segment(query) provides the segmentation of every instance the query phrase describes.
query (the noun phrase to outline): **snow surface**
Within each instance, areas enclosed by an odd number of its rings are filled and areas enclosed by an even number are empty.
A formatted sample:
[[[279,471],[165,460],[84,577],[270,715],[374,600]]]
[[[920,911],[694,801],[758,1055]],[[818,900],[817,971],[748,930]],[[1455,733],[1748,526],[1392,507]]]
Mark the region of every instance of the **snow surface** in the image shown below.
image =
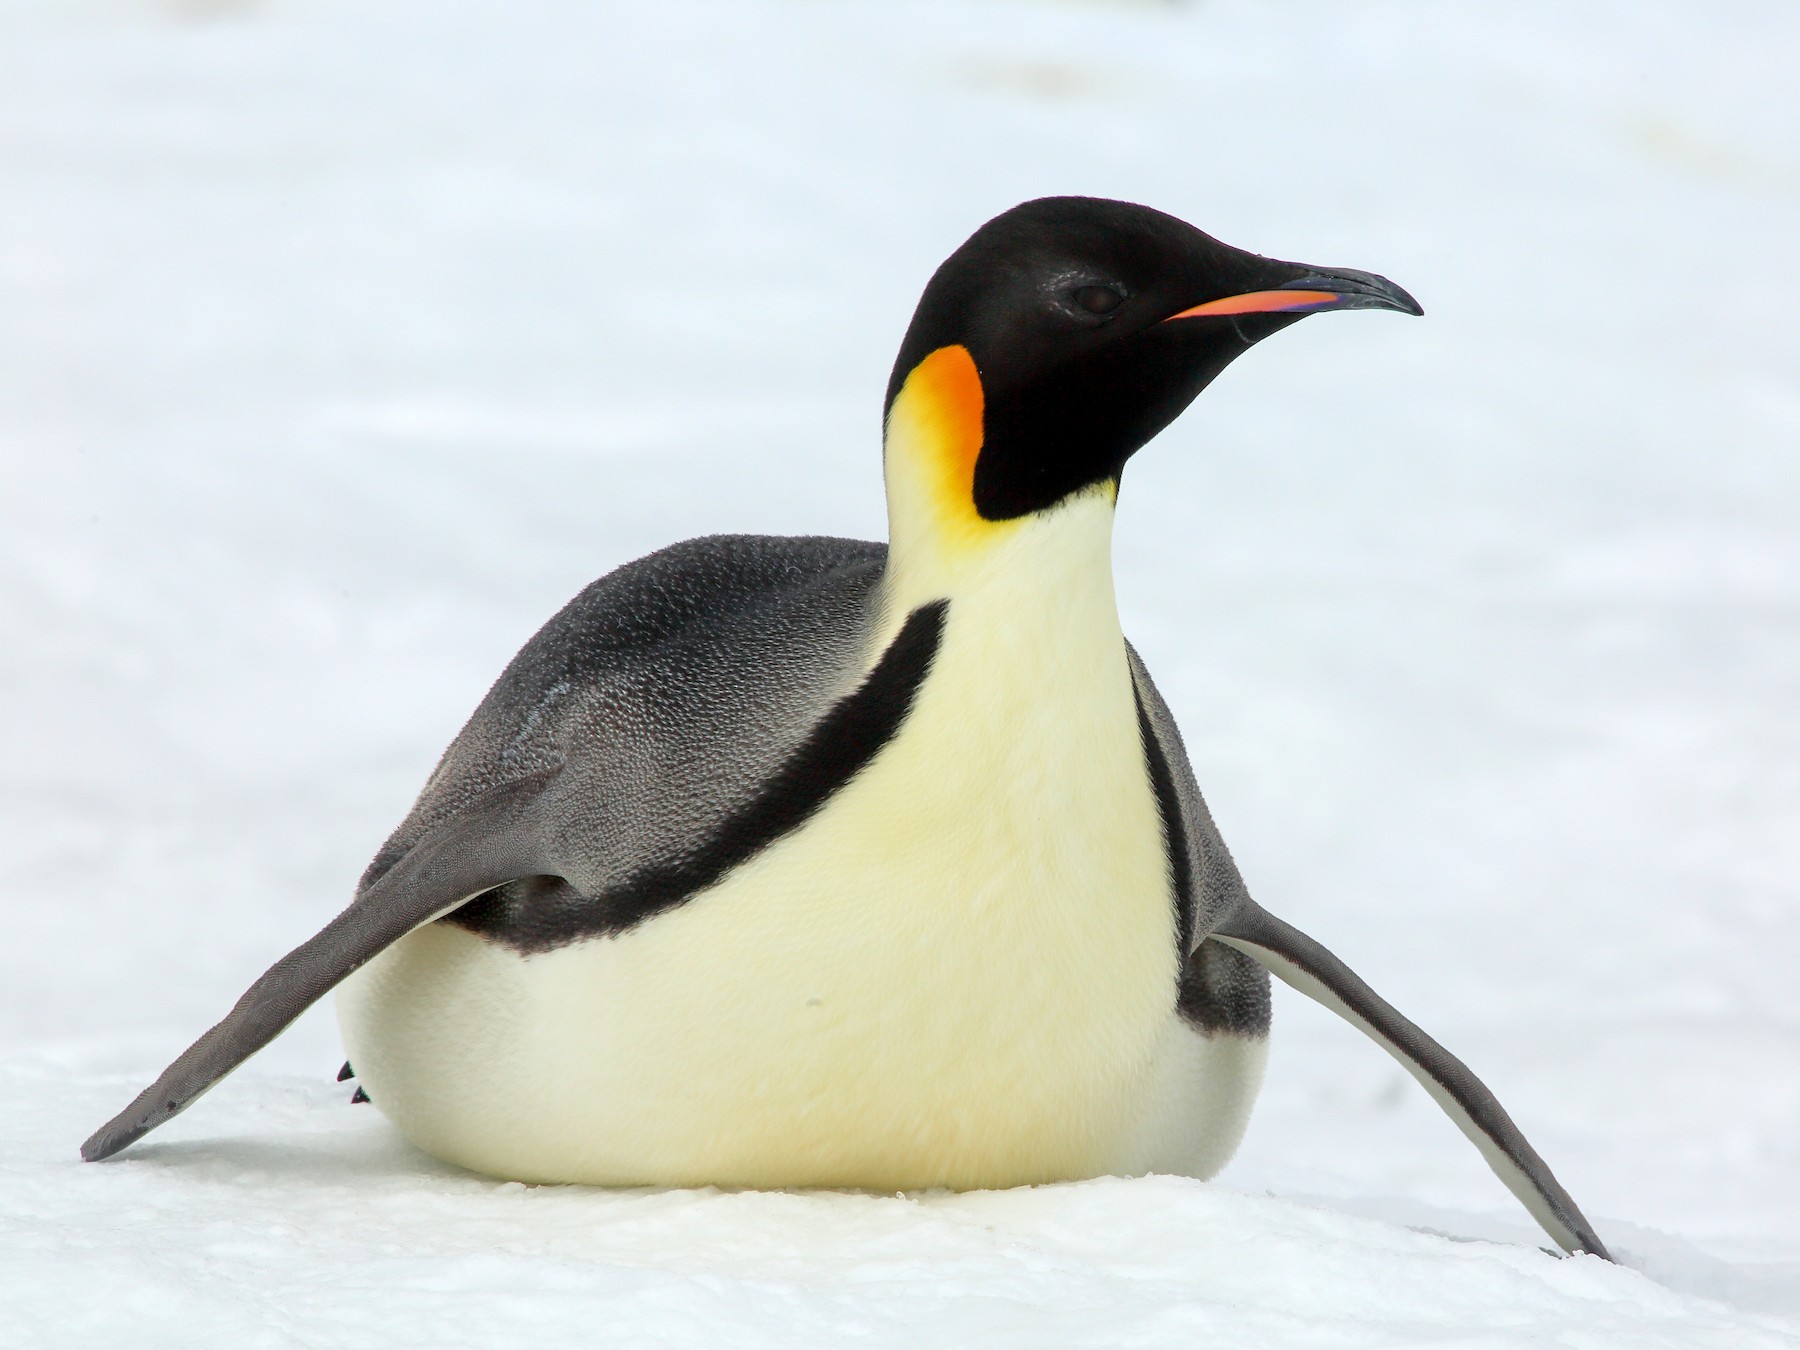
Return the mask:
[[[1800,403],[1794,246],[1800,197],[1800,10],[1790,3],[1251,4],[521,3],[0,1],[0,950],[0,1345],[1769,1346],[1800,1344]],[[275,958],[331,915],[449,737],[517,645],[585,581],[666,541],[715,530],[881,534],[876,418],[891,353],[929,270],[980,221],[1024,197],[1071,190],[1147,201],[1258,252],[1383,271],[1420,296],[1428,317],[1326,316],[1253,352],[1131,469],[1116,549],[1125,620],[1181,720],[1212,807],[1263,903],[1317,935],[1484,1074],[1626,1263],[1557,1259],[1465,1142],[1380,1052],[1297,997],[1279,995],[1270,1078],[1241,1155],[1213,1185],[1152,1177],[961,1197],[608,1192],[501,1185],[431,1163],[335,1085],[336,1027],[320,1009],[192,1111],[111,1165],[80,1165],[74,1149]]]

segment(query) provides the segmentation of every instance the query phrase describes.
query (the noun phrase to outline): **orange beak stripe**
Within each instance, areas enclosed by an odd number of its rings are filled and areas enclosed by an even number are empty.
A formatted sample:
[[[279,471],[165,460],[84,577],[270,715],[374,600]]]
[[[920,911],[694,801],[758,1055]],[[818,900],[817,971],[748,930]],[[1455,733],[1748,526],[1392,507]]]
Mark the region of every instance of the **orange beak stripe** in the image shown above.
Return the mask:
[[[1329,307],[1343,299],[1338,293],[1318,290],[1280,289],[1239,294],[1204,303],[1170,316],[1169,321],[1193,317],[1233,315],[1266,312],[1305,312]]]

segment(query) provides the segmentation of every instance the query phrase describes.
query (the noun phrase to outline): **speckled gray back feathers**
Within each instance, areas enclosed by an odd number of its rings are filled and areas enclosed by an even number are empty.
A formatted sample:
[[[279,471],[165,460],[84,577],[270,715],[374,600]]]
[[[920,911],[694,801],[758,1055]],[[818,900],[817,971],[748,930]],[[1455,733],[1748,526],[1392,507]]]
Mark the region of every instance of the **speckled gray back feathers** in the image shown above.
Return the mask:
[[[410,813],[378,853],[358,887],[364,891],[414,845],[504,783],[543,775],[530,823],[541,873],[559,877],[573,895],[537,881],[519,882],[462,920],[501,939],[531,917],[521,909],[578,903],[587,908],[586,931],[617,931],[643,915],[594,915],[638,873],[692,851],[736,808],[747,802],[834,702],[851,690],[861,675],[887,550],[881,545],[841,539],[716,536],[683,542],[626,565],[587,587],[532,638],[508,666],[438,764]]]

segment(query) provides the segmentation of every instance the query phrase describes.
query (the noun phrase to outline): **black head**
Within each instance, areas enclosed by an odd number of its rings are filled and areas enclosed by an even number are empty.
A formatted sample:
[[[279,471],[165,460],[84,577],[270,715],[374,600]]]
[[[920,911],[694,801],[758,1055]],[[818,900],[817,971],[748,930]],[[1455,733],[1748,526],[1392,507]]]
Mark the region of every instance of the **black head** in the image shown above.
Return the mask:
[[[952,345],[966,348],[979,375],[984,408],[981,445],[973,473],[974,509],[986,520],[1010,519],[1039,510],[1083,487],[1119,476],[1128,457],[1166,427],[1241,351],[1311,312],[1332,308],[1385,308],[1418,315],[1422,311],[1405,291],[1370,273],[1312,267],[1265,258],[1229,247],[1169,215],[1136,204],[1062,196],[1024,203],[985,224],[937,270],[924,292],[899,353],[886,398],[890,409],[908,376],[930,353]]]

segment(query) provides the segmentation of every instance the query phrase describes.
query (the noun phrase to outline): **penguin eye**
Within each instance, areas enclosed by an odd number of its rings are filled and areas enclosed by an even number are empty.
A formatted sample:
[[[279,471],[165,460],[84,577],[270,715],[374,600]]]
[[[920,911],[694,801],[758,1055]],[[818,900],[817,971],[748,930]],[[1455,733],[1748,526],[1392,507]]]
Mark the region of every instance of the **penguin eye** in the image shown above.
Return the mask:
[[[1101,285],[1086,285],[1074,291],[1073,299],[1085,310],[1094,314],[1108,314],[1118,307],[1124,301],[1125,297],[1122,292],[1112,287]]]

